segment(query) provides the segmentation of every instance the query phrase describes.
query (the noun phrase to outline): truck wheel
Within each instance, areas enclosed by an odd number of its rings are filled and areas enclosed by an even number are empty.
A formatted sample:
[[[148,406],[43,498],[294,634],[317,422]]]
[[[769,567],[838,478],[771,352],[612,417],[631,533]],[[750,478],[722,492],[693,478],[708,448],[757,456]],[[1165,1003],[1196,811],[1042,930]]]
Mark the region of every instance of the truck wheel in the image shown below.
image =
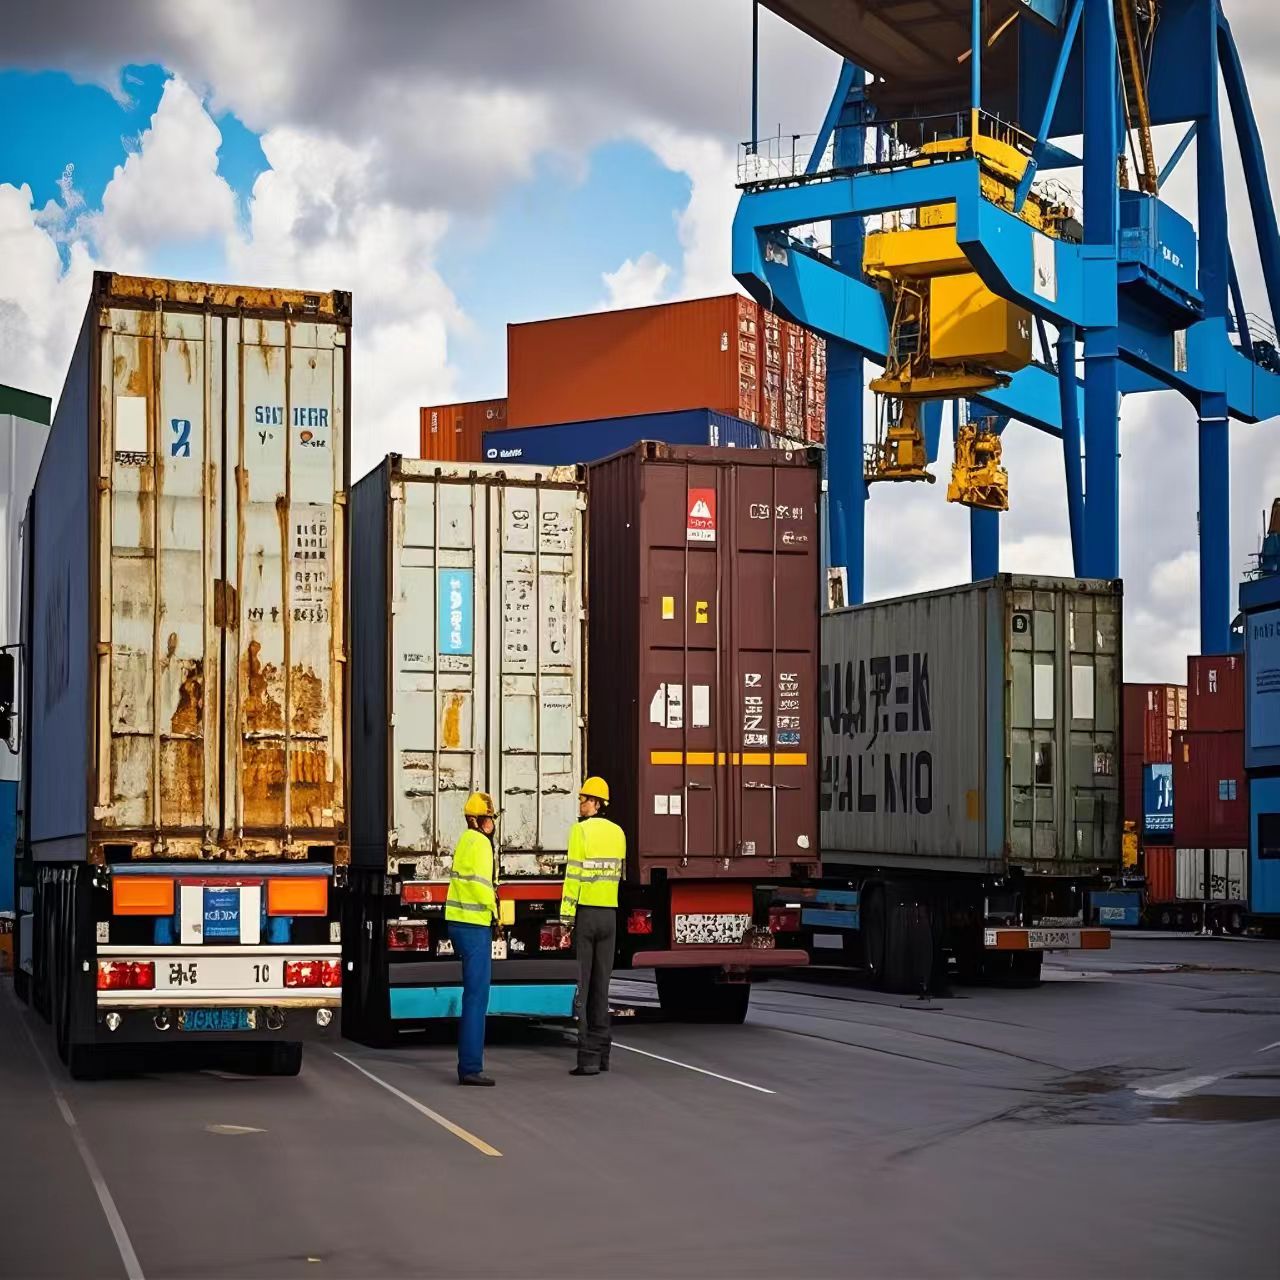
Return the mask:
[[[303,1045],[299,1042],[273,1042],[259,1047],[258,1074],[282,1077],[296,1077],[301,1071],[303,1052]]]
[[[83,1081],[101,1079],[106,1071],[105,1052],[99,1045],[68,1043],[65,1059],[69,1074],[74,1080]]]
[[[745,1021],[750,999],[750,986],[746,983],[722,983],[716,981],[716,973],[709,969],[658,969],[656,973],[659,999],[663,1015],[673,1021],[694,1023],[739,1024]]]
[[[25,1004],[30,1005],[30,979],[28,974],[20,967],[15,966],[14,975],[14,989],[16,997]]]
[[[872,885],[864,894],[861,900],[860,929],[863,942],[864,964],[873,985],[880,986],[884,983],[886,940],[886,909],[884,888],[880,885]]]
[[[1042,975],[1043,951],[1017,951],[1013,952],[996,952],[988,954],[985,967],[988,978],[994,985],[1009,988],[1033,988],[1041,985]]]

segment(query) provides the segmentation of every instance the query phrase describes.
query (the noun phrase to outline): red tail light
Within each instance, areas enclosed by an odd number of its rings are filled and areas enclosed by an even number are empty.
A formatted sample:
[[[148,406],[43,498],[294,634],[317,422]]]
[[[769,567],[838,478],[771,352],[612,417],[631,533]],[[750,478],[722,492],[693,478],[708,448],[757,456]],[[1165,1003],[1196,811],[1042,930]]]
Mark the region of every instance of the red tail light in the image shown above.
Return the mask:
[[[572,940],[569,930],[556,921],[541,925],[539,943],[541,951],[569,950]]]
[[[284,968],[284,984],[286,988],[313,987],[337,987],[341,985],[341,963],[335,960],[286,961]]]
[[[393,924],[387,926],[387,949],[394,951],[426,951],[430,949],[430,930],[426,924],[403,925]]]
[[[155,982],[154,978],[155,970],[154,962],[124,961],[103,961],[98,963],[97,982],[97,990],[154,990]]]
[[[801,914],[798,909],[782,908],[771,908],[769,914],[769,929],[774,933],[791,933],[798,932],[801,927]]]
[[[627,922],[627,933],[633,935],[653,935],[653,924],[652,911],[647,909],[634,909],[629,912]]]

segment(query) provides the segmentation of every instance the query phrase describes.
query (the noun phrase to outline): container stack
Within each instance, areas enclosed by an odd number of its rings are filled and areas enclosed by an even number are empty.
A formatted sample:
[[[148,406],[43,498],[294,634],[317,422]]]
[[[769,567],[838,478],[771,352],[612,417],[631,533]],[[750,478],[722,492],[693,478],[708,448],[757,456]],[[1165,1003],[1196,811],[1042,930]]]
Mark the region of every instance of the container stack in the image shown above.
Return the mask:
[[[1187,727],[1188,690],[1182,686],[1159,684],[1125,684],[1123,695],[1123,819],[1134,826],[1141,847],[1173,844],[1174,796],[1172,773],[1173,734]]]
[[[586,462],[612,455],[641,439],[756,448],[820,444],[825,440],[827,355],[825,340],[767,311],[746,296],[732,295],[509,325],[507,331],[509,393],[507,399],[428,407],[421,410],[422,457],[442,461],[514,460],[560,464]],[[517,433],[560,430],[535,444],[516,441]],[[701,414],[700,427],[687,416]]]

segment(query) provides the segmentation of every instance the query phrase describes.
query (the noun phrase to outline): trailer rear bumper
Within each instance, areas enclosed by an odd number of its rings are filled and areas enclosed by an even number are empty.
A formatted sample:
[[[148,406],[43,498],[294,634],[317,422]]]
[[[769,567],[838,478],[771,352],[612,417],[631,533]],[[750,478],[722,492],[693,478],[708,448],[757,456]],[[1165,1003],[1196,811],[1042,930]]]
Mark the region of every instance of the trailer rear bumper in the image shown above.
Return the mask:
[[[671,950],[649,950],[636,952],[631,963],[635,968],[717,968],[729,970],[790,968],[809,965],[809,957],[805,951],[797,949],[780,949],[728,946],[679,947]]]
[[[986,950],[1005,951],[1096,950],[1111,949],[1111,933],[1109,929],[1096,927],[1060,928],[995,927],[984,929],[984,946]]]

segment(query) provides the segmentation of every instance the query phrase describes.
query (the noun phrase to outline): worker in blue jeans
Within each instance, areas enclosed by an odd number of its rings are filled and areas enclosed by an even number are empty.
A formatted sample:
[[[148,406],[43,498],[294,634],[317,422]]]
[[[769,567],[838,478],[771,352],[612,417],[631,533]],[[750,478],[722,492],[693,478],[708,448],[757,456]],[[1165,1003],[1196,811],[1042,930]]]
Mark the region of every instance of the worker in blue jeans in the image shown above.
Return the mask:
[[[458,1079],[462,1086],[493,1086],[496,1082],[483,1071],[485,1025],[491,980],[493,928],[499,916],[495,887],[494,835],[497,815],[491,794],[478,792],[471,795],[463,806],[467,827],[454,849],[445,914],[449,938],[462,965],[463,993],[458,1045]]]

